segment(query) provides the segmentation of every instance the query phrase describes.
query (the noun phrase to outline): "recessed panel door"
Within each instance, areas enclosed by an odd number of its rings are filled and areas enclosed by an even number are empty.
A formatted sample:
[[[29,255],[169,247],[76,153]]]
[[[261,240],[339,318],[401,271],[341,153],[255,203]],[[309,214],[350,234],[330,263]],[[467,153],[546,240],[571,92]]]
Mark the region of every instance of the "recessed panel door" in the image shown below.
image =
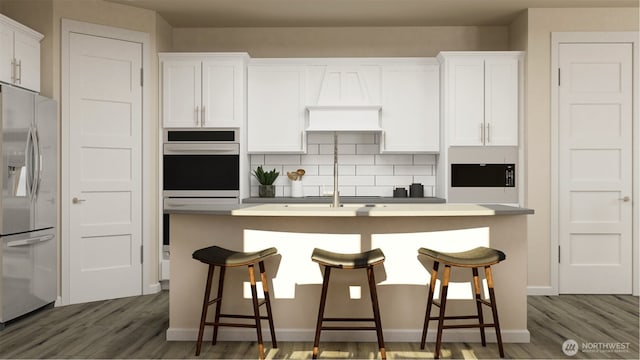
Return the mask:
[[[559,288],[561,293],[612,293],[630,294],[632,290],[632,65],[632,45],[623,43],[564,43],[559,45],[560,82],[559,91],[559,239],[560,245]]]
[[[69,216],[69,258],[70,302],[75,303],[136,295],[140,295],[142,291],[141,248],[141,197],[141,148],[142,88],[140,82],[142,45],[138,43],[71,32],[69,46],[69,104],[69,173],[70,195]]]

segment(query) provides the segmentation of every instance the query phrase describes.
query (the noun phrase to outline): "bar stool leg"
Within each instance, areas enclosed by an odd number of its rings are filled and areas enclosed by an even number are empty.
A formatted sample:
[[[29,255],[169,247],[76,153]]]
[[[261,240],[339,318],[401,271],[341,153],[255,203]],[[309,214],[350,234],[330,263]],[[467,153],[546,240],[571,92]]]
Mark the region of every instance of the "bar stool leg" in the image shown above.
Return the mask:
[[[265,301],[266,308],[270,331],[272,342],[272,347],[277,348],[276,334],[275,333],[274,325],[271,306],[270,301],[270,296],[269,289],[266,276],[265,266],[262,260],[259,265],[261,275],[261,279]]]
[[[434,261],[433,268],[431,275],[431,279],[429,285],[429,289],[427,303],[425,318],[423,328],[420,348],[423,349],[425,348],[426,338],[428,329],[428,325],[431,317],[431,312],[437,277],[439,262]]]
[[[312,358],[317,359],[319,351],[319,344],[323,320],[328,287],[331,271],[331,267],[325,267],[323,279],[323,284],[322,288],[317,321]]]
[[[196,348],[196,356],[199,356],[201,349],[203,335],[209,302],[213,276],[214,276],[214,271],[215,267],[213,265],[209,265],[204,297],[200,323],[199,328],[198,338]]]
[[[216,310],[214,320],[214,327],[212,341],[212,345],[216,345],[217,341],[218,332],[219,326],[217,325],[219,322],[221,310],[222,300],[222,296],[223,292],[225,275],[226,271],[226,267],[220,267],[219,275],[218,290],[217,295]]]
[[[495,297],[493,280],[490,266],[485,266],[485,274],[488,286],[489,293],[494,324],[499,351],[500,357],[504,359],[504,353],[499,322],[498,317],[497,306]]]
[[[479,325],[480,323],[480,328],[481,342],[482,346],[486,346],[485,332],[483,315],[481,299],[481,289],[480,282],[478,274],[478,268],[472,268],[473,278],[473,282],[475,293],[475,299],[478,317]]]
[[[376,284],[373,266],[369,266],[367,269],[369,285],[371,299],[373,310],[378,342],[382,360],[383,359],[386,359],[386,353],[382,329],[380,313],[377,292]]]
[[[259,352],[259,357],[261,360],[265,359],[264,347],[263,343],[261,327],[261,322],[259,308],[258,297],[257,293],[255,272],[254,265],[248,265],[248,269],[250,281],[251,290],[252,294],[252,300],[254,312],[254,316],[256,325],[257,336]]]
[[[442,339],[442,335],[444,323],[445,315],[446,303],[448,288],[448,284],[450,276],[451,268],[449,265],[445,265],[442,283],[440,298],[440,308],[437,334],[436,345],[434,353],[434,359],[439,359]]]

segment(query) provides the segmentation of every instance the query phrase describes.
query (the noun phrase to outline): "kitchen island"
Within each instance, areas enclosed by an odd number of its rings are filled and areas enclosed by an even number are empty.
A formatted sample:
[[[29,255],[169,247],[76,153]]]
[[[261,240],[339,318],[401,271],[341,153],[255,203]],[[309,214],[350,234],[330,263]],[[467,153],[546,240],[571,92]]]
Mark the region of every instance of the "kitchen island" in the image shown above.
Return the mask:
[[[207,246],[216,245],[239,251],[252,251],[274,246],[280,253],[266,262],[268,278],[272,280],[272,303],[278,341],[313,341],[322,278],[320,266],[309,259],[313,248],[318,247],[331,251],[353,253],[380,247],[387,259],[376,274],[385,341],[419,342],[425,309],[428,283],[432,264],[417,257],[417,248],[424,247],[445,251],[461,251],[478,246],[489,246],[505,251],[508,259],[493,267],[503,342],[528,342],[526,285],[527,281],[527,256],[526,219],[532,210],[512,206],[461,204],[347,204],[339,208],[332,208],[325,204],[270,204],[229,205],[188,210],[171,210],[170,215],[171,261],[170,319],[167,340],[196,340],[207,266],[190,258],[193,251]],[[332,276],[326,312],[328,316],[371,316],[365,271],[336,271]],[[246,267],[228,270],[223,305],[225,312],[252,312]],[[470,270],[454,269],[448,298],[471,299]],[[375,332],[334,331],[323,334],[323,341],[375,341]],[[444,341],[479,341],[479,330],[453,329],[444,332]],[[245,340],[254,338],[252,329],[220,328],[219,340]],[[451,301],[447,307],[447,314],[475,313],[473,301]],[[489,331],[486,338],[495,342],[495,334]],[[434,341],[436,331],[430,331],[428,341]]]

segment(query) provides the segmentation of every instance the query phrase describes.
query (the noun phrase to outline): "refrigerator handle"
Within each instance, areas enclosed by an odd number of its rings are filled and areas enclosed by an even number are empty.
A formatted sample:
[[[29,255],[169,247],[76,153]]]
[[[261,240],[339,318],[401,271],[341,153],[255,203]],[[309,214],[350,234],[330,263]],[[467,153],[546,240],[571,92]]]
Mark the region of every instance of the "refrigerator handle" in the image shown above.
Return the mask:
[[[46,235],[38,237],[26,239],[17,240],[8,242],[6,244],[7,247],[16,247],[32,245],[33,244],[48,241],[54,238],[55,236],[51,234],[47,235]]]
[[[37,197],[39,189],[41,177],[41,168],[42,164],[41,153],[38,133],[37,128],[33,127],[33,133],[32,131],[33,137],[34,158],[35,162],[34,166],[35,172],[33,182],[33,197]]]
[[[34,150],[33,143],[33,128],[30,126],[28,130],[26,147],[25,156],[25,162],[27,174],[26,175],[26,187],[27,195],[31,200],[33,197],[34,170],[33,161],[34,156],[33,152]]]

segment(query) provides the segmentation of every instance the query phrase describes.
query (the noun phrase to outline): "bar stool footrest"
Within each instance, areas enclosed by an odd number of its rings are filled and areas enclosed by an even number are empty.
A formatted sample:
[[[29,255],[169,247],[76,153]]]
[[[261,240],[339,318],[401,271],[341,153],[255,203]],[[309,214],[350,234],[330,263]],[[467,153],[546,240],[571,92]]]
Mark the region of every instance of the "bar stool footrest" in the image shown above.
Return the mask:
[[[322,329],[320,330],[377,330],[377,328],[375,327],[363,327],[365,326],[359,327],[352,327],[346,326],[342,327],[336,326],[330,326],[326,327],[324,326],[320,328]]]

